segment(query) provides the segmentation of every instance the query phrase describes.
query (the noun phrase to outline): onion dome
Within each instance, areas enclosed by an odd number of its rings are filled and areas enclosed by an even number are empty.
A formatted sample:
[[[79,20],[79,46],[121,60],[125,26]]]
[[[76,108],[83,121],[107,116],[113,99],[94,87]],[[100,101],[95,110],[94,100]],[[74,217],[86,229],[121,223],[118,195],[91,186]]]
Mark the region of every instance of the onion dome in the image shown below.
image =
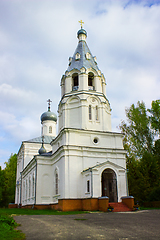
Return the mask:
[[[41,116],[41,124],[43,121],[50,120],[48,121],[53,121],[57,122],[57,118],[56,114],[50,111],[50,105],[51,101],[49,98],[48,103],[48,111],[43,113]]]
[[[41,122],[48,120],[57,122],[57,118],[56,114],[50,111],[46,111],[48,112],[44,112],[41,116]]]
[[[77,33],[77,35],[78,39],[80,34],[85,34],[87,38],[87,34],[86,29],[85,31],[82,27]]]
[[[40,155],[46,153],[46,150],[43,145],[42,145],[38,152]]]
[[[41,156],[43,154],[46,153],[46,149],[44,147],[44,137],[42,135],[42,145],[38,152]]]

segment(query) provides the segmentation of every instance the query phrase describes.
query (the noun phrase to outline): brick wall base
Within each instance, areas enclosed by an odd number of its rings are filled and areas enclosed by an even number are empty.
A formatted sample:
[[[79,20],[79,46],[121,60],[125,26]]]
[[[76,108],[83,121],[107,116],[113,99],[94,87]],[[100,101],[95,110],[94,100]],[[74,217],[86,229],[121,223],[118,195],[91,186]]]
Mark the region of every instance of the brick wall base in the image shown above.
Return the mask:
[[[22,206],[22,208],[37,209],[49,209],[63,211],[101,211],[106,212],[108,209],[109,202],[109,198],[107,197],[99,197],[101,198],[96,198],[78,199],[59,199],[57,204],[44,204],[28,205]],[[134,198],[132,197],[122,197],[122,202],[126,205],[131,209],[133,209],[134,202]],[[16,206],[14,207],[19,207],[15,205],[17,204],[13,204]]]

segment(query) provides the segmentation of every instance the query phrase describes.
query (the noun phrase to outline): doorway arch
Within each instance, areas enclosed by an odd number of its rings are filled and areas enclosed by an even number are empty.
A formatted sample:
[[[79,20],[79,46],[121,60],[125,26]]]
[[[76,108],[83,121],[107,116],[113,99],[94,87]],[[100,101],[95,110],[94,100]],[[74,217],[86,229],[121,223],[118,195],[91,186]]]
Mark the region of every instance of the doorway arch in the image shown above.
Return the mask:
[[[117,202],[117,178],[116,174],[112,169],[109,168],[105,169],[102,173],[101,179],[102,185],[102,197],[105,196],[109,197],[109,202]]]

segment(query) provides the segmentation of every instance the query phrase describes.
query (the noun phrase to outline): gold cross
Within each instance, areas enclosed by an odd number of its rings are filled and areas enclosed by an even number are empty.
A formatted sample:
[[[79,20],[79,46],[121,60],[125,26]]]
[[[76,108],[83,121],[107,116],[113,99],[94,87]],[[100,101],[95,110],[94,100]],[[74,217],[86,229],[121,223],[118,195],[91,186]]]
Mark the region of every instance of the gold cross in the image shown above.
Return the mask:
[[[81,26],[82,29],[84,23],[81,19],[79,22]]]

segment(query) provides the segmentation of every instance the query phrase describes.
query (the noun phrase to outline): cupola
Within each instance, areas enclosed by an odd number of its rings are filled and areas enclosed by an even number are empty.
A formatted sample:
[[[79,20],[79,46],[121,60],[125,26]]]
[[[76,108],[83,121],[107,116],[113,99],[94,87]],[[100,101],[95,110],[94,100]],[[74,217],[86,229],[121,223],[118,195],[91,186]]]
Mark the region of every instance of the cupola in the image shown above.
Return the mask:
[[[50,107],[50,105],[52,101],[49,99],[48,101],[47,99],[48,105],[48,111],[43,113],[41,116],[42,132],[42,136],[46,135],[51,136],[56,136],[56,131],[57,117],[55,113],[51,112]]]

